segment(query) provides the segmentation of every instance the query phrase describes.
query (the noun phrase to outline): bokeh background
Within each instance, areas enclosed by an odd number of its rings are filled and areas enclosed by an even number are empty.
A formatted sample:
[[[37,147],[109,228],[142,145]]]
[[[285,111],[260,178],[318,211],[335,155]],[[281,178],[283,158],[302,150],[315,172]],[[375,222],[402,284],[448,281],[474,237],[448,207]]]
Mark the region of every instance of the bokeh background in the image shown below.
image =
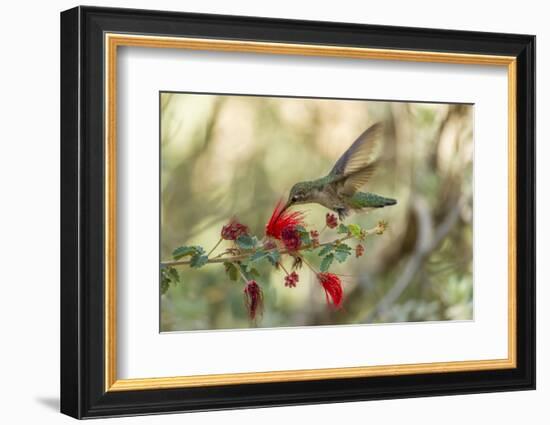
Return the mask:
[[[250,322],[243,304],[243,283],[229,281],[222,265],[209,264],[199,269],[178,266],[182,282],[171,286],[161,297],[161,331],[172,331],[424,321],[468,320],[473,318],[472,245],[472,211],[473,109],[471,105],[213,95],[203,94],[161,93],[161,260],[169,260],[173,249],[182,245],[202,245],[207,251],[218,241],[221,227],[234,215],[260,238],[277,200],[286,198],[293,183],[326,175],[338,158],[369,125],[379,121],[384,122],[384,136],[379,151],[380,165],[365,190],[398,199],[397,205],[347,219],[369,229],[382,219],[390,224],[384,235],[367,238],[365,256],[332,267],[331,271],[343,275],[345,298],[343,310],[334,311],[326,307],[324,292],[306,266],[300,271],[300,282],[296,288],[285,288],[283,273],[267,265],[260,268],[265,307],[261,320]],[[327,210],[317,205],[303,205],[309,225],[321,230]],[[320,258],[313,254],[309,261],[317,265]]]

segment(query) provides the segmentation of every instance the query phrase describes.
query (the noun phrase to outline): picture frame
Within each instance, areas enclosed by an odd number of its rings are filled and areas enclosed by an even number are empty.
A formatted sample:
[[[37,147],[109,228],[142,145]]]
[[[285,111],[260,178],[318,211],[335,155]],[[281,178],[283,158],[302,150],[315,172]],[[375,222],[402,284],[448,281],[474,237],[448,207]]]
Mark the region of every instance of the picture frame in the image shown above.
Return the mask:
[[[76,418],[84,418],[321,403],[535,389],[535,37],[528,35],[443,30],[153,11],[88,7],[81,6],[61,12],[61,412]],[[122,47],[133,47],[279,56],[391,61],[404,67],[411,63],[476,65],[500,67],[507,71],[507,123],[502,123],[508,134],[508,179],[498,183],[509,194],[506,214],[508,226],[507,269],[507,358],[384,365],[281,370],[122,379],[118,376],[117,342],[120,338],[117,317],[119,297],[117,290],[117,221],[121,219],[116,207],[121,186],[117,186],[117,163],[121,160],[117,148],[117,121],[121,114],[116,96],[121,70],[117,68],[117,55]]]

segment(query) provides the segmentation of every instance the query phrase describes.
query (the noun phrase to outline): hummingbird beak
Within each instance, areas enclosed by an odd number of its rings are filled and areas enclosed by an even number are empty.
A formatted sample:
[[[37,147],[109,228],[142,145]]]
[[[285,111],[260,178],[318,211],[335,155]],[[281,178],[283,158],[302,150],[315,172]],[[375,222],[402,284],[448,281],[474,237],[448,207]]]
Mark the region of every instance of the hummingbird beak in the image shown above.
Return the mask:
[[[292,205],[292,202],[289,200],[280,211],[277,218],[278,220],[284,212]]]
[[[281,214],[285,211],[291,206],[292,206],[292,202],[291,201],[287,201],[287,202],[281,211]]]

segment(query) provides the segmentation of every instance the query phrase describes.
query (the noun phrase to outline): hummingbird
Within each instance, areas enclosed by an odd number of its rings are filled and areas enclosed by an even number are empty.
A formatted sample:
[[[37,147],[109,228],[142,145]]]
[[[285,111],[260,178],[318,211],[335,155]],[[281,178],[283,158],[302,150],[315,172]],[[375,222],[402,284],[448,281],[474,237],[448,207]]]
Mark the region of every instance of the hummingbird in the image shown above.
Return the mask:
[[[317,203],[337,213],[341,221],[352,212],[362,212],[397,204],[395,199],[384,197],[374,193],[359,191],[368,181],[375,171],[376,163],[374,154],[375,146],[380,138],[382,127],[381,123],[375,123],[364,131],[341,156],[327,175],[315,180],[296,183],[290,190],[288,200],[282,211],[294,205],[310,203]]]

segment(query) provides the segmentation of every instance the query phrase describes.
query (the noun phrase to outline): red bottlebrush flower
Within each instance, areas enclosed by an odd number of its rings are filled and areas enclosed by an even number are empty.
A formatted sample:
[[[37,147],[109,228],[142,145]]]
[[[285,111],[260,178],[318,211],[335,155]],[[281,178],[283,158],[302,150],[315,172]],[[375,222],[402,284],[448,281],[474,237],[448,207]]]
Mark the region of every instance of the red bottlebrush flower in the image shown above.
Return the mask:
[[[285,277],[285,287],[290,287],[288,288],[296,287],[296,285],[299,280],[299,275],[295,272],[293,272],[286,276]]]
[[[340,308],[342,304],[343,300],[343,290],[341,281],[338,276],[331,273],[318,273],[317,276],[321,285],[325,291],[326,299],[328,306],[332,305],[336,309]]]
[[[247,309],[248,315],[251,320],[255,320],[257,315],[261,315],[263,311],[263,294],[261,288],[254,279],[250,281],[248,281],[244,289],[244,297],[245,305]]]
[[[357,259],[358,258],[362,256],[365,250],[364,246],[360,244],[358,244],[355,249],[355,254]]]
[[[287,210],[283,210],[284,206],[283,202],[281,199],[277,204],[269,221],[266,226],[266,235],[273,237],[273,238],[281,240],[283,230],[288,227],[293,227],[299,225],[303,225],[304,213],[299,211],[295,211],[291,212]]]
[[[281,233],[281,238],[286,248],[290,251],[295,251],[300,248],[301,240],[300,233],[296,230],[294,226],[288,226],[283,229]]]
[[[332,228],[334,228],[338,226],[338,220],[337,218],[334,214],[328,213],[326,215],[326,223],[327,227]]]
[[[236,240],[239,236],[243,235],[248,234],[249,230],[247,226],[240,223],[235,219],[237,218],[232,218],[229,223],[223,226],[221,232],[221,237],[225,240]]]

